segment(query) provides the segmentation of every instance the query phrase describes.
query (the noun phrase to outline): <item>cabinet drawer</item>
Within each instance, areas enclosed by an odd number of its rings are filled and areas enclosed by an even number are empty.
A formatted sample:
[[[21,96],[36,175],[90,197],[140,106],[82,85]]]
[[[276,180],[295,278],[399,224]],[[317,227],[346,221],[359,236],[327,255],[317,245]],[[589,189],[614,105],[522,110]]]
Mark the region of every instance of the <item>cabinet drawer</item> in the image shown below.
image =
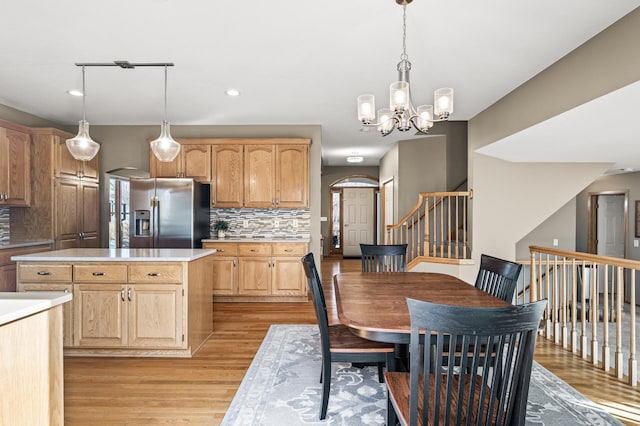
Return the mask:
[[[238,252],[239,256],[271,256],[271,244],[265,243],[261,243],[255,244],[251,243],[249,244],[240,244],[238,248]]]
[[[85,265],[73,265],[74,281],[77,282],[98,282],[102,283],[106,282],[115,283],[123,283],[127,282],[127,265],[113,264],[108,265],[104,264],[89,264]]]
[[[306,243],[278,243],[273,245],[273,256],[304,256],[308,251]]]
[[[226,243],[203,243],[203,248],[208,249],[215,249],[218,251],[213,255],[218,257],[223,256],[227,257],[230,256],[235,257],[238,253],[238,244],[230,243],[232,244]]]
[[[21,282],[72,282],[72,265],[48,264],[20,264],[18,271],[18,280]]]
[[[129,264],[129,283],[183,283],[183,272],[182,265],[176,264],[167,264],[160,263],[156,264]]]

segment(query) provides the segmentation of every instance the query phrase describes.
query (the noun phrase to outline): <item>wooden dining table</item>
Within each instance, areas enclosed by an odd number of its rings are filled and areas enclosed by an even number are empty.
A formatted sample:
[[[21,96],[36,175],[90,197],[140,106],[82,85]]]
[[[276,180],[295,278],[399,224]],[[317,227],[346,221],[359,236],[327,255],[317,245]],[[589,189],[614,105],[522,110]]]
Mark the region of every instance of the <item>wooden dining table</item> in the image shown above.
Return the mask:
[[[334,275],[334,289],[338,319],[356,335],[371,340],[405,345],[409,343],[411,325],[406,299],[410,298],[443,304],[472,307],[497,307],[511,305],[455,277],[439,273],[401,272],[372,273],[368,272],[349,272]]]

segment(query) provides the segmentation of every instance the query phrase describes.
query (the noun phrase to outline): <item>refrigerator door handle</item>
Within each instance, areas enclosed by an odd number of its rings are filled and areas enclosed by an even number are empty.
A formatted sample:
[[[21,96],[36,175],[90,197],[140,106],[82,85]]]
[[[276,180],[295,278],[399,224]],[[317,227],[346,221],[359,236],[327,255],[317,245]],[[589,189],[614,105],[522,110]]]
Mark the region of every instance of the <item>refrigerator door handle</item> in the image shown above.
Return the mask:
[[[160,207],[160,201],[156,195],[153,200],[154,207],[153,211],[154,213],[153,223],[154,221],[153,238],[153,248],[157,248],[159,244],[158,245],[159,229],[159,221],[160,215],[159,211]]]

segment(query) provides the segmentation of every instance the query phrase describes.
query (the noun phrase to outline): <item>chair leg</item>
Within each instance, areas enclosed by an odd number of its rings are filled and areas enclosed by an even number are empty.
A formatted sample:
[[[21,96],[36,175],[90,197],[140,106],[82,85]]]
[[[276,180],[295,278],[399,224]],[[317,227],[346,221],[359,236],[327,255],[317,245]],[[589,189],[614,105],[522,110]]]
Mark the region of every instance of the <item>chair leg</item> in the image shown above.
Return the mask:
[[[387,400],[387,426],[396,426],[398,422],[397,416],[390,397],[388,395]]]
[[[384,383],[383,367],[383,363],[377,363],[379,380],[379,383]]]
[[[319,420],[325,420],[328,406],[329,395],[331,380],[331,363],[330,359],[325,359],[327,360],[323,360],[323,381],[322,398],[320,416]]]

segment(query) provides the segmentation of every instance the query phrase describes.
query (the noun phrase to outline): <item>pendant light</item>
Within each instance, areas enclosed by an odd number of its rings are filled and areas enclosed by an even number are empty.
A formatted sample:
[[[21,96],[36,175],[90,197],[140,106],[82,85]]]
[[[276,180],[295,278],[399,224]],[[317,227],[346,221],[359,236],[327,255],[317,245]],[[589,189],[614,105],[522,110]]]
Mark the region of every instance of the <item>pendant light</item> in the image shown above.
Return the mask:
[[[83,118],[79,123],[79,127],[78,134],[73,138],[66,140],[66,145],[70,153],[76,160],[85,161],[89,161],[94,158],[100,149],[100,145],[91,139],[89,132],[89,124],[86,120],[86,111],[85,104],[86,100],[85,79],[85,66],[82,66],[82,86],[83,108]]]
[[[171,162],[176,158],[180,150],[181,145],[173,139],[170,133],[170,124],[167,118],[167,65],[164,66],[165,72],[164,101],[164,107],[165,117],[162,123],[160,136],[151,142],[151,148],[153,153],[160,162]]]

